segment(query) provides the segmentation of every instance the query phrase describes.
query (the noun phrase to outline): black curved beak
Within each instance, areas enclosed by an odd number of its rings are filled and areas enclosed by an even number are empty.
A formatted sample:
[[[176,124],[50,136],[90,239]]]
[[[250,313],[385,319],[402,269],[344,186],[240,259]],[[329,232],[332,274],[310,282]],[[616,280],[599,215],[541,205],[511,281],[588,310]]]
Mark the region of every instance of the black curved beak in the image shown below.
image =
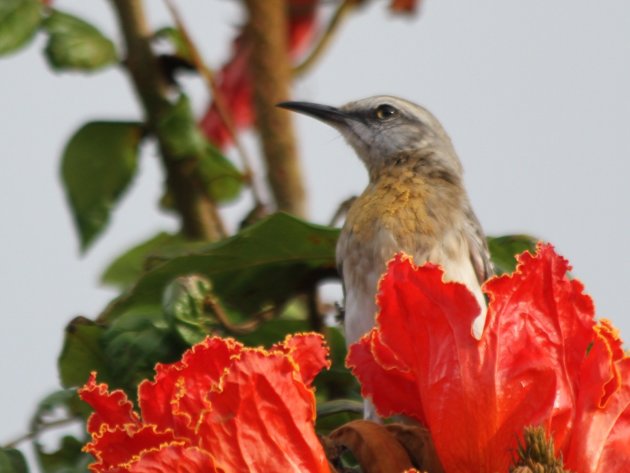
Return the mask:
[[[350,115],[335,107],[308,102],[289,101],[276,104],[278,107],[304,114],[312,117],[331,125],[338,124],[345,124],[348,120],[352,118]]]

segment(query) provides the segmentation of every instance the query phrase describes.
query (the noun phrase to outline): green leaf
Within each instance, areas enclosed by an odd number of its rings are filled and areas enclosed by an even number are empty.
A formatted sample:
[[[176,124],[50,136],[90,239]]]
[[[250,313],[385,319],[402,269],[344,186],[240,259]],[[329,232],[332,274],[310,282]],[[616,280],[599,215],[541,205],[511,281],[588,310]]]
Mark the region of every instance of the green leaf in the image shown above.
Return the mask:
[[[516,261],[515,256],[525,251],[535,252],[536,244],[538,239],[528,235],[522,234],[520,235],[509,235],[497,237],[488,237],[487,239],[492,261],[494,265],[496,274],[499,275],[506,273],[512,273],[516,267]]]
[[[189,99],[185,94],[181,94],[178,100],[161,119],[158,125],[158,132],[166,151],[169,156],[180,159],[196,159],[198,168],[199,176],[208,190],[210,197],[217,202],[223,202],[231,200],[238,196],[242,187],[243,176],[224,155],[207,140],[199,128],[191,108]]]
[[[38,0],[2,0],[0,3],[0,56],[6,55],[16,51],[29,43],[37,31],[41,22],[42,16],[41,17],[42,3]]]
[[[35,443],[35,450],[39,464],[43,473],[83,473],[88,471],[88,465],[94,461],[92,456],[81,451],[85,442],[69,435],[62,436],[60,447],[51,452],[46,451],[50,448],[45,448],[39,443]]]
[[[0,448],[0,473],[28,473],[28,469],[26,461],[23,455],[19,450],[11,448]]]
[[[111,376],[110,386],[123,388],[132,396],[138,383],[144,379],[153,376],[153,369],[156,362],[168,363],[177,360],[185,347],[172,337],[171,328],[165,319],[160,306],[141,306],[127,312],[112,323],[103,336],[102,341]]]
[[[58,70],[94,71],[115,63],[117,59],[117,54],[113,43],[96,28],[83,20],[74,16],[54,10],[44,22],[44,26],[50,35],[45,50],[45,54],[52,68]]]
[[[193,345],[203,340],[207,334],[204,328],[209,320],[209,316],[204,313],[204,300],[211,292],[211,284],[207,279],[194,275],[177,277],[164,291],[163,306],[166,318],[185,343]]]
[[[162,39],[167,40],[173,46],[175,54],[176,55],[190,62],[193,62],[191,53],[186,42],[181,33],[177,28],[171,27],[162,27],[154,33],[153,38],[157,40]]]
[[[101,276],[101,282],[113,286],[123,289],[128,287],[135,282],[148,266],[151,259],[163,258],[165,254],[178,250],[184,250],[199,244],[189,243],[181,235],[162,232],[149,239],[141,243],[136,245],[116,258],[106,269]]]
[[[105,327],[82,317],[77,317],[70,322],[66,328],[63,347],[58,362],[61,384],[65,387],[74,387],[83,385],[87,380],[91,371],[98,371],[100,379],[107,381],[109,379],[107,362],[102,347],[101,338],[105,331]]]
[[[196,273],[206,277],[212,282],[214,292],[228,308],[233,308],[245,314],[256,313],[272,304],[279,306],[322,278],[335,276],[335,248],[338,230],[305,222],[283,213],[278,213],[243,230],[233,237],[208,245],[192,254],[177,256],[155,267],[141,276],[137,283],[126,296],[115,302],[101,317],[105,320],[112,320],[131,307],[150,304],[158,304],[166,285],[177,277]]]
[[[86,442],[68,435],[62,438],[60,446],[55,450],[51,451],[48,441],[45,446],[36,438],[33,443],[38,462],[44,473],[74,473],[85,472],[87,466],[91,461],[91,457],[80,450]],[[70,419],[75,418],[77,422],[84,425],[92,410],[86,403],[80,400],[75,389],[57,391],[47,396],[39,403],[31,424],[31,430],[35,432],[41,430],[43,426],[56,420]]]
[[[166,148],[166,152],[172,157],[183,159],[189,158],[204,151],[206,144],[206,139],[199,129],[188,97],[182,93],[176,102],[171,106],[158,123],[158,132],[162,140],[162,145]]]
[[[275,343],[281,342],[288,334],[309,331],[308,321],[299,320],[273,319],[265,322],[255,330],[249,333],[237,336],[238,340],[246,345],[254,347],[259,346],[269,347]]]
[[[347,351],[345,338],[339,328],[335,327],[327,327],[325,332],[326,340],[330,350],[330,354],[331,366],[329,370],[322,370],[315,380],[318,400],[327,400],[339,398],[351,398],[360,399],[359,386],[358,382],[346,366],[345,362]]]
[[[67,196],[80,237],[82,250],[85,251],[107,225],[112,207],[115,205],[128,187],[137,170],[138,150],[143,130],[139,123],[131,122],[92,122],[85,125],[74,134],[66,146],[62,159],[62,176]]]
[[[212,200],[219,203],[226,202],[233,200],[239,196],[242,189],[244,179],[242,175],[224,155],[208,141],[204,152],[200,155],[199,166],[200,175],[205,185]]]

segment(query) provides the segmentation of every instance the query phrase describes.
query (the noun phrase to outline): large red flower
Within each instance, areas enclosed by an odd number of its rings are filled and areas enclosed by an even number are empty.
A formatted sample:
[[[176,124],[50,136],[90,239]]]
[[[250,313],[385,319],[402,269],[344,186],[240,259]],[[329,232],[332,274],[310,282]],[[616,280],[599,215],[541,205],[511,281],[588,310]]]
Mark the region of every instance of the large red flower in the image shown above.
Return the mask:
[[[179,362],[168,365],[157,364],[154,381],[144,380],[138,388],[139,416],[123,392],[119,390],[109,392],[106,384],[97,384],[95,372],[79,392],[82,399],[90,404],[94,410],[87,424],[93,440],[84,448],[97,459],[89,468],[94,472],[134,472],[138,473],[181,472],[268,472],[273,471],[330,472],[323,449],[314,431],[315,401],[311,383],[316,374],[329,364],[323,338],[316,334],[302,334],[289,337],[269,350],[247,348],[232,339],[209,338],[187,351]]]
[[[630,471],[630,358],[624,354],[618,335],[607,321],[594,322],[594,307],[579,281],[567,279],[568,262],[556,254],[550,245],[539,245],[536,255],[525,253],[519,257],[519,266],[513,275],[493,278],[483,287],[490,300],[485,328],[481,340],[471,337],[471,326],[479,310],[472,294],[462,284],[442,282],[442,269],[430,264],[415,268],[408,257],[398,255],[391,263],[379,286],[377,326],[350,349],[347,363],[361,382],[363,395],[371,397],[380,415],[405,414],[418,420],[429,428],[438,454],[447,473],[508,471],[524,429],[527,425],[542,425],[553,438],[558,453],[563,455],[566,468],[585,473]]]

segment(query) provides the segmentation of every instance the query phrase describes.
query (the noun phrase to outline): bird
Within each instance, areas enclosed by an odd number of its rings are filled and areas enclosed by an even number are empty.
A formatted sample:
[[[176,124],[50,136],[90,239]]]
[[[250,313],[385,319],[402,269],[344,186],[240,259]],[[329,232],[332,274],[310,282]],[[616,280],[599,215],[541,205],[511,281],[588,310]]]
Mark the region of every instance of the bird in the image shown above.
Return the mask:
[[[484,232],[473,210],[463,183],[463,168],[450,138],[437,118],[424,107],[398,97],[381,95],[350,102],[340,107],[295,101],[278,103],[279,107],[315,118],[336,129],[354,150],[367,169],[369,182],[362,194],[353,201],[348,210],[336,247],[336,259],[344,290],[344,330],[348,346],[357,341],[374,326],[377,311],[376,298],[379,279],[386,270],[388,261],[399,251],[411,255],[416,266],[429,262],[442,266],[445,280],[463,283],[474,295],[481,310],[471,327],[471,334],[479,340],[485,323],[486,303],[481,286],[494,272]]]

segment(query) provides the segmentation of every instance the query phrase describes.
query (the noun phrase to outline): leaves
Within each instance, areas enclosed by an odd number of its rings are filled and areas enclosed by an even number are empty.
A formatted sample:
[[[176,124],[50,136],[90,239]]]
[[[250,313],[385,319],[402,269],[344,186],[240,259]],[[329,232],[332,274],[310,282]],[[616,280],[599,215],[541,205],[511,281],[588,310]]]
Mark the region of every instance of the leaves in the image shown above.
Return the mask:
[[[201,342],[206,335],[204,328],[208,322],[209,316],[204,313],[204,300],[210,295],[211,285],[205,278],[193,275],[178,278],[169,284],[164,292],[163,303],[166,318],[183,341],[190,345]]]
[[[493,265],[497,275],[513,272],[516,268],[516,260],[515,256],[525,251],[534,252],[536,247],[537,239],[531,236],[523,234],[519,235],[508,235],[497,237],[488,237],[487,239]]]
[[[5,473],[28,473],[28,469],[25,458],[20,451],[12,448],[0,448],[0,472]]]
[[[63,348],[58,360],[59,371],[61,384],[65,387],[79,386],[83,384],[91,371],[98,370],[107,379],[109,370],[105,358],[100,341],[102,335],[105,331],[105,327],[82,317],[78,317],[69,323],[66,329]]]
[[[191,242],[187,240],[182,236],[178,234],[171,234],[164,232],[160,232],[151,238],[136,245],[114,259],[101,275],[101,282],[122,289],[128,288],[137,280],[144,271],[150,268],[151,261],[155,263],[177,254],[200,247],[201,242]]]
[[[214,291],[225,304],[246,314],[253,314],[271,305],[279,306],[290,298],[324,277],[332,277],[336,274],[334,253],[338,230],[307,223],[284,213],[278,213],[243,230],[233,237],[211,244],[191,254],[174,257],[146,272],[128,294],[112,305],[101,317],[108,319],[115,318],[132,306],[158,304],[164,289],[169,282],[179,276],[198,273],[211,281]]]
[[[192,63],[192,57],[189,50],[188,44],[178,29],[173,27],[164,27],[159,29],[154,33],[153,38],[157,40],[163,39],[171,43],[175,55]]]
[[[67,435],[62,437],[60,447],[51,452],[48,451],[40,445],[36,445],[36,451],[38,462],[42,469],[42,473],[83,473],[87,471],[87,466],[90,461],[90,456],[82,451],[84,442],[72,436]]]
[[[166,152],[171,157],[181,159],[192,159],[196,160],[198,175],[213,200],[217,202],[224,202],[234,199],[239,195],[243,182],[243,177],[233,165],[219,150],[209,143],[199,128],[191,108],[189,99],[185,94],[181,94],[177,102],[171,106],[168,112],[161,120],[158,125],[159,132]]]
[[[115,320],[103,335],[102,340],[103,351],[107,360],[113,386],[125,388],[128,392],[132,392],[140,381],[150,375],[156,362],[169,362],[178,357],[183,349],[182,345],[173,335],[171,328],[159,306],[141,306],[127,312]]]
[[[242,188],[244,177],[222,153],[218,149],[208,142],[199,160],[198,167],[201,178],[205,185],[211,198],[216,202],[228,202],[238,197]]]
[[[65,70],[94,71],[115,63],[117,59],[117,54],[113,43],[107,38],[95,27],[81,19],[54,9],[44,22],[44,26],[49,34],[48,42],[45,49],[45,54],[52,68],[61,71]]]
[[[90,457],[81,451],[84,441],[66,434],[61,440],[59,447],[55,450],[51,451],[49,444],[43,445],[37,438],[34,442],[34,447],[38,462],[42,469],[43,473],[80,473],[85,471]],[[57,391],[47,396],[39,403],[31,424],[31,430],[35,432],[44,429],[53,422],[76,419],[86,420],[90,412],[88,406],[80,400],[75,389]]]
[[[3,0],[0,3],[0,56],[6,55],[16,51],[27,44],[33,37],[37,31],[41,22],[41,14],[42,6],[40,1],[36,0]]]
[[[64,151],[62,161],[62,176],[67,196],[80,237],[82,251],[86,250],[107,225],[112,208],[119,200],[129,185],[137,170],[138,150],[143,130],[139,123],[131,122],[90,122],[79,129],[71,138]]]

